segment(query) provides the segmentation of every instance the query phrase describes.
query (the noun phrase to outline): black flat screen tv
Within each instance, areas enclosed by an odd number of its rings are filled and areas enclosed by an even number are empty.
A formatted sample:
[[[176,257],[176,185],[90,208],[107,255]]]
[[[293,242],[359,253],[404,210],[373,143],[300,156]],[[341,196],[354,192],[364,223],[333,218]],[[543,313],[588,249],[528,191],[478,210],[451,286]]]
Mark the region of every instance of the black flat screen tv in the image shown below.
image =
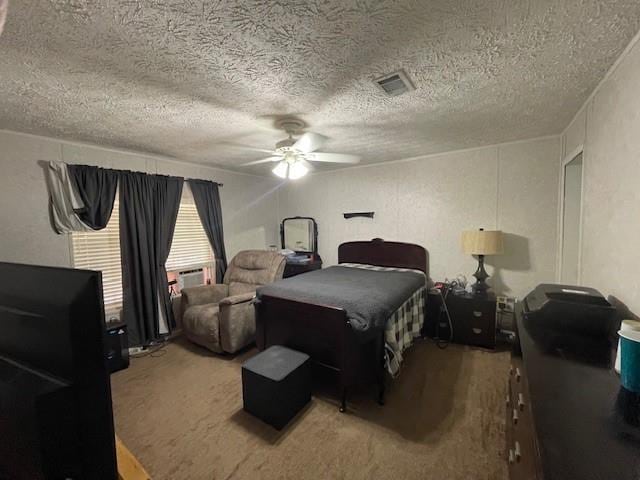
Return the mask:
[[[105,328],[101,272],[5,263],[0,263],[0,480],[81,479],[117,479],[117,470],[110,384],[103,341]]]

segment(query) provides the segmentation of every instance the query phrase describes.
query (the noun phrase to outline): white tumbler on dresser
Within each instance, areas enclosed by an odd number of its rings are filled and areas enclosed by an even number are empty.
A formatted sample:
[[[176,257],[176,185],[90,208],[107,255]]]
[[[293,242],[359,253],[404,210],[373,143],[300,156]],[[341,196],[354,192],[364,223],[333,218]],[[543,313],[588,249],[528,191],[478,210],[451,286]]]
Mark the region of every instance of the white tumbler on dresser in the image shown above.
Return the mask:
[[[621,324],[620,330],[623,331],[633,330],[640,331],[640,321],[630,320],[623,320]],[[615,366],[615,370],[619,375],[621,371],[620,343],[620,339],[618,342],[618,347],[616,357]]]

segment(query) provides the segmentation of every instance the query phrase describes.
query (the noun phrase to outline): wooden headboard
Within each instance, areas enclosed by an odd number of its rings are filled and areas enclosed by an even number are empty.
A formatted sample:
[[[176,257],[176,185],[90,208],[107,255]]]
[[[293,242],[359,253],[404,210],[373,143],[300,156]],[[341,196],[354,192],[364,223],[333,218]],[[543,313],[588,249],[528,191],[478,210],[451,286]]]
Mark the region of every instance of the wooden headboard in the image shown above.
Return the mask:
[[[422,271],[428,275],[428,255],[426,250],[421,246],[414,244],[399,242],[387,242],[380,238],[376,238],[370,241],[355,241],[342,243],[338,249],[338,263],[359,263],[390,267],[408,268]]]

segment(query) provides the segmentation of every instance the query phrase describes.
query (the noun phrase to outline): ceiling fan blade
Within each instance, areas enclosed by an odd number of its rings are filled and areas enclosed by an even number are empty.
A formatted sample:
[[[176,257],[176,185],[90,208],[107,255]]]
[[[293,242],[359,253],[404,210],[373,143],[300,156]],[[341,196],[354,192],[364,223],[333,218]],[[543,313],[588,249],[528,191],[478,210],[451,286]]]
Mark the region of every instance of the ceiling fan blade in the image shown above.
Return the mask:
[[[304,159],[303,159],[298,160],[310,171],[314,171],[314,168],[312,164],[311,163]]]
[[[254,151],[264,153],[273,153],[273,149],[265,149],[251,146],[233,142],[226,141],[218,142],[218,145],[231,148],[233,149],[249,151]]]
[[[321,147],[329,138],[313,132],[309,132],[302,135],[295,143],[295,144],[291,147],[304,153],[309,153],[314,151]]]
[[[281,160],[283,158],[280,156],[272,156],[270,157],[265,158],[258,160],[257,160],[240,165],[241,166],[250,166],[255,165],[272,162],[276,162]]]
[[[360,157],[355,155],[344,154],[334,153],[328,153],[316,152],[314,153],[309,153],[305,155],[305,158],[310,161],[323,162],[337,163],[350,164],[356,164],[360,162]]]

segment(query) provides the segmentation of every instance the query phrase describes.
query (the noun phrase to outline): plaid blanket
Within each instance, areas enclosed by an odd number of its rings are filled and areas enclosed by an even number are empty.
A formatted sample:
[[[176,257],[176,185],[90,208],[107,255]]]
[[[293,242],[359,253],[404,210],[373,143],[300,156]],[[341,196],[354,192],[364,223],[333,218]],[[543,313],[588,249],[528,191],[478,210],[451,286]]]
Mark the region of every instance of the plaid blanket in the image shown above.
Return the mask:
[[[419,289],[395,311],[387,321],[385,331],[385,365],[390,374],[394,377],[398,376],[403,358],[402,353],[413,344],[414,339],[420,337],[425,317],[425,308],[427,297],[427,291],[426,286]],[[343,263],[342,266],[380,271],[407,271],[416,272],[416,270],[349,263]]]
[[[403,359],[402,353],[413,344],[414,339],[420,337],[425,317],[425,307],[427,296],[427,287],[418,290],[395,312],[389,320],[385,332],[385,361],[386,367],[390,374],[395,378],[399,373],[400,369],[400,365]]]

